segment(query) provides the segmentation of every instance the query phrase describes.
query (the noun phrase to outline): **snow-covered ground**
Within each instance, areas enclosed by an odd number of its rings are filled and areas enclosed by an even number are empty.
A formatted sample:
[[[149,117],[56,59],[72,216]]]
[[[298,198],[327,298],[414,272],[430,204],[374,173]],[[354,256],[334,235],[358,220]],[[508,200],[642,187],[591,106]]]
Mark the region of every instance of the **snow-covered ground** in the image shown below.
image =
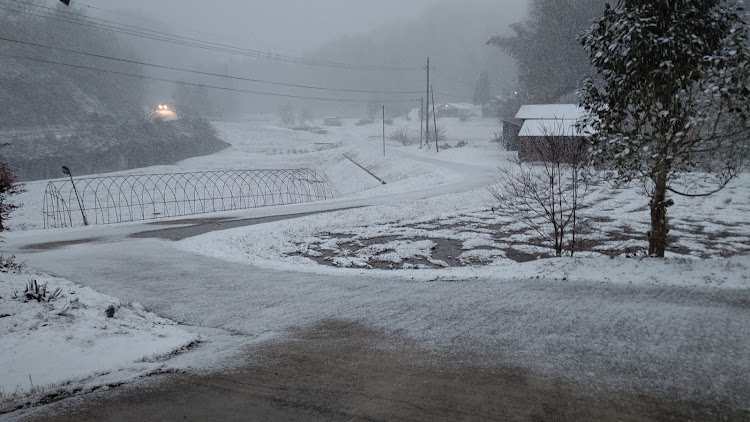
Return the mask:
[[[198,336],[183,329],[172,322],[147,311],[136,303],[124,302],[63,279],[40,274],[6,272],[0,274],[0,366],[3,370],[0,380],[0,412],[44,396],[80,386],[94,380],[112,382],[119,379],[126,379],[158,369],[160,357],[167,356],[198,341]],[[48,301],[25,297],[27,286],[35,281],[38,289],[46,289],[46,297],[54,296],[54,300]],[[112,317],[106,316],[106,310],[111,307],[115,310]]]
[[[8,409],[46,395],[116,383],[154,371],[160,364],[159,356],[166,356],[198,340],[195,329],[187,330],[144,310],[140,305],[102,294],[64,279],[36,272],[33,268],[22,274],[0,273],[0,337],[0,366],[7,368],[0,382],[4,408]],[[210,156],[189,159],[172,166],[160,166],[117,173],[122,174],[158,173],[224,169],[311,168],[323,175],[329,180],[337,200],[330,204],[307,204],[285,207],[291,212],[306,212],[329,207],[355,206],[390,202],[394,196],[403,199],[431,195],[435,192],[463,190],[467,177],[484,170],[486,183],[496,158],[503,154],[496,144],[489,144],[499,126],[495,121],[460,122],[456,119],[452,123],[474,138],[474,147],[483,150],[481,154],[468,154],[458,150],[448,156],[436,154],[430,149],[403,148],[400,143],[388,140],[386,157],[382,155],[380,125],[355,126],[353,121],[347,121],[344,127],[329,128],[330,134],[322,135],[282,128],[264,120],[248,123],[215,123],[221,137],[232,144],[231,148]],[[9,246],[92,237],[108,232],[110,236],[122,236],[142,229],[142,223],[135,222],[114,226],[43,230],[42,207],[47,181],[26,183],[26,192],[14,198],[24,206],[14,213],[5,236]],[[53,290],[61,288],[60,296],[50,303],[21,300],[26,284],[33,279]],[[235,218],[278,213],[278,210],[259,209],[234,212],[222,215]],[[383,185],[349,160],[354,160],[388,183]],[[482,167],[472,173],[469,163],[480,156]],[[111,305],[117,309],[114,318],[107,318],[104,311]],[[409,122],[396,120],[401,126]],[[473,180],[475,187],[483,181]]]
[[[750,197],[735,185],[723,194],[736,199],[732,208],[717,207],[716,203],[725,203],[722,198],[696,199],[680,203],[671,208],[674,240],[672,248],[683,253],[670,252],[667,260],[625,258],[626,253],[644,249],[647,212],[642,209],[644,200],[631,190],[619,191],[582,212],[581,220],[588,223],[587,230],[580,235],[579,242],[587,248],[578,252],[576,259],[536,259],[551,256],[551,246],[538,241],[534,231],[510,218],[496,215],[490,208],[492,198],[485,189],[404,203],[341,211],[231,230],[210,233],[178,242],[176,247],[192,253],[278,270],[357,275],[364,269],[377,276],[428,280],[435,279],[479,277],[524,278],[536,277],[632,284],[654,284],[682,286],[709,285],[715,287],[750,289],[750,246],[747,242],[747,234],[750,229]]]
[[[175,326],[134,306],[118,310],[119,318],[135,318],[127,335],[142,339],[153,338],[156,328],[178,330],[152,350],[137,347],[123,360],[113,359],[94,371],[140,374],[141,356],[166,353],[195,339],[196,325],[211,331],[199,348],[179,356],[182,367],[193,368],[200,349],[220,361],[243,343],[219,338],[227,332],[258,339],[325,318],[351,318],[402,333],[423,345],[457,352],[474,347],[505,355],[509,363],[587,382],[639,384],[651,392],[667,391],[679,381],[693,396],[712,399],[727,394],[750,370],[738,357],[750,349],[750,332],[735,329],[743,324],[734,307],[713,309],[712,295],[723,297],[750,290],[747,234],[750,230],[750,179],[746,174],[716,197],[678,201],[670,210],[677,249],[667,260],[629,259],[616,252],[644,246],[648,217],[645,199],[636,188],[610,191],[603,185],[588,215],[591,224],[586,235],[597,246],[575,258],[530,260],[547,252],[528,230],[492,212],[492,199],[486,190],[507,156],[492,139],[502,129],[496,121],[443,119],[451,146],[465,140],[467,146],[439,151],[389,140],[383,157],[380,124],[357,126],[350,120],[322,135],[276,127],[266,121],[217,123],[221,138],[234,145],[226,151],[165,166],[135,170],[125,173],[154,173],[212,169],[311,168],[328,179],[337,198],[331,201],[231,212],[223,216],[235,219],[353,207],[358,208],[207,234],[178,242],[127,238],[129,234],[156,228],[144,223],[40,231],[44,182],[27,184],[28,192],[18,199],[26,205],[13,216],[5,245],[16,254],[32,243],[71,242],[19,255],[33,268],[41,268],[124,300],[137,300],[159,315],[191,327]],[[68,324],[56,309],[84,290],[64,280],[41,275],[36,279],[65,287],[67,297],[49,309],[37,303],[6,302],[36,312],[22,315],[24,324]],[[118,332],[117,319],[107,320],[101,307],[120,300],[91,293],[90,305],[76,321],[106,332]],[[1,331],[18,349],[40,343],[37,330]],[[28,276],[1,276],[2,301],[28,281]],[[108,352],[106,336],[95,336],[85,350],[98,355]],[[664,288],[675,303],[664,304],[638,292]],[[389,133],[404,125],[418,138],[419,121],[398,119],[385,130]],[[31,375],[34,385],[88,375],[91,366],[44,382]],[[24,365],[4,388],[26,382]],[[388,183],[383,185],[343,156],[350,157]],[[633,376],[612,370],[612,358],[623,368],[639,368]],[[719,346],[712,352],[692,344],[698,338]],[[672,377],[659,381],[647,381],[666,369]],[[683,293],[702,298],[693,304],[682,302]],[[626,321],[625,326],[613,332],[608,322]],[[718,373],[723,381],[711,384],[706,378]],[[711,326],[727,321],[717,332]],[[674,349],[688,350],[679,358]],[[688,362],[692,370],[680,371]]]
[[[346,120],[343,127],[325,127],[330,133],[322,135],[275,126],[268,122],[214,122],[221,139],[233,145],[228,149],[209,156],[188,159],[171,166],[157,166],[120,172],[110,174],[145,174],[232,169],[264,169],[311,168],[326,178],[331,185],[335,197],[340,201],[379,197],[390,203],[395,194],[403,198],[432,196],[434,191],[454,192],[464,190],[466,183],[477,188],[489,182],[493,176],[493,169],[505,154],[497,143],[490,143],[502,126],[497,121],[490,119],[461,122],[457,119],[444,119],[449,144],[454,145],[462,140],[468,143],[466,147],[435,153],[434,148],[403,147],[400,142],[388,140],[385,157],[382,148],[382,125],[356,126],[354,120]],[[43,227],[42,209],[47,181],[26,182],[26,192],[14,198],[25,205],[15,212],[9,226],[13,231],[38,229]],[[387,136],[400,125],[408,125],[418,140],[419,134],[419,121],[396,119],[393,126],[386,126]],[[344,157],[351,158],[386,182],[385,186]]]

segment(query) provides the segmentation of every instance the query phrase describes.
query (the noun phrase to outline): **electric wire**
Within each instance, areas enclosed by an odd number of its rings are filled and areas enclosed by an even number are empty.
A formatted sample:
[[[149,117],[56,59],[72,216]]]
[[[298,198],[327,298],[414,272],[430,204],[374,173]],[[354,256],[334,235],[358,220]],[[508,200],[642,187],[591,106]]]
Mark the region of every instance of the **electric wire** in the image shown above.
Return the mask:
[[[237,80],[289,87],[338,92],[362,93],[379,94],[407,94],[411,95],[421,93],[421,91],[383,91],[334,88],[306,85],[295,84],[263,80],[208,72],[150,63],[134,60],[126,59],[69,49],[30,42],[0,37],[1,41],[49,49],[116,61],[121,62],[146,66],[157,68],[223,78]]]
[[[266,96],[311,100],[334,102],[351,103],[368,103],[372,102],[385,103],[403,103],[412,102],[415,100],[378,100],[370,99],[366,100],[352,99],[341,99],[325,97],[316,97],[258,91],[227,87],[179,81],[171,79],[148,76],[98,68],[55,61],[16,55],[0,53],[0,57],[5,57],[22,60],[26,60],[43,63],[64,66],[74,68],[90,70],[107,73],[138,78],[198,87],[201,87],[234,92],[247,93]]]
[[[18,0],[11,4],[6,1],[0,1],[6,8],[0,7],[2,10],[28,13],[29,15],[63,22],[101,29],[106,29],[111,31],[134,36],[192,47],[247,56],[251,57],[313,66],[337,68],[354,70],[385,71],[409,71],[420,70],[420,67],[394,67],[367,65],[361,65],[332,61],[318,60],[266,52],[206,41],[195,38],[174,35],[164,32],[116,22],[61,10]],[[32,11],[20,11],[18,3],[36,8]],[[43,9],[52,11],[56,13],[47,12]],[[6,7],[15,7],[15,9],[10,9]],[[66,16],[57,16],[61,14]]]

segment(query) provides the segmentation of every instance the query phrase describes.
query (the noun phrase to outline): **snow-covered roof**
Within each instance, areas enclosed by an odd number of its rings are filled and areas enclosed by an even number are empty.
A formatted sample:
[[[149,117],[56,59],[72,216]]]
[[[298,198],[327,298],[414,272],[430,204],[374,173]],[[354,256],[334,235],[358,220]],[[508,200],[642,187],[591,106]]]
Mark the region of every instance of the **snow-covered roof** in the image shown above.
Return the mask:
[[[523,125],[519,133],[519,137],[529,137],[552,136],[562,137],[583,136],[582,132],[575,127],[577,120],[575,119],[537,119],[535,120],[526,120]]]
[[[514,118],[524,120],[535,119],[551,119],[576,120],[584,116],[585,116],[585,109],[575,104],[541,104],[537,105],[523,105]]]

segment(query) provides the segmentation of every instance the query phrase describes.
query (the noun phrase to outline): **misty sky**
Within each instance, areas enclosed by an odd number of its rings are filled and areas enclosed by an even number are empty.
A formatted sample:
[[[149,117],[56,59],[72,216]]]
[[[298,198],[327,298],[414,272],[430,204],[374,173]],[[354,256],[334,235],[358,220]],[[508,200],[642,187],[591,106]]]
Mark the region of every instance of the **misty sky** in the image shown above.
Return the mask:
[[[248,42],[247,48],[286,50],[290,52],[300,52],[315,48],[346,35],[358,35],[388,23],[411,19],[420,16],[425,9],[440,4],[442,0],[249,0],[126,0],[81,0],[78,5],[90,5],[117,12],[136,13],[142,17],[151,16],[168,25],[170,30],[191,36],[199,35],[219,42],[234,43]],[[118,16],[88,8],[87,13],[116,20]]]

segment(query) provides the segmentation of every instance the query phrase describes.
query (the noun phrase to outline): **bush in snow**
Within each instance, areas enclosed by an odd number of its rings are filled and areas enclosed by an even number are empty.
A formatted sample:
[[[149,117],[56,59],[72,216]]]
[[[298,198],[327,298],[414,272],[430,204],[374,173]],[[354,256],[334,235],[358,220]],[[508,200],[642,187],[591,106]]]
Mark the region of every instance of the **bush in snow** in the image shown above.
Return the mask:
[[[528,164],[516,156],[510,160],[513,165],[501,168],[499,180],[488,189],[496,201],[493,209],[504,216],[515,220],[534,230],[542,239],[553,245],[557,258],[567,251],[572,257],[577,247],[577,231],[580,218],[578,210],[582,208],[589,190],[589,173],[579,152],[571,151],[569,146],[556,135],[549,133],[528,144],[533,155],[542,161]]]
[[[44,302],[48,303],[58,298],[61,292],[61,288],[58,288],[53,291],[48,291],[46,283],[40,286],[36,280],[31,280],[27,285],[25,290],[22,296],[19,296],[17,292],[14,293],[14,298],[17,299],[21,298],[25,302],[35,300],[38,302]]]
[[[389,135],[389,139],[400,142],[405,146],[411,145],[414,141],[409,135],[408,127],[404,125],[400,127],[394,131]]]
[[[25,265],[24,262],[20,262],[20,263],[16,261],[16,256],[12,255],[6,259],[2,253],[0,253],[0,272],[6,273],[10,272],[19,273],[22,271]]]

